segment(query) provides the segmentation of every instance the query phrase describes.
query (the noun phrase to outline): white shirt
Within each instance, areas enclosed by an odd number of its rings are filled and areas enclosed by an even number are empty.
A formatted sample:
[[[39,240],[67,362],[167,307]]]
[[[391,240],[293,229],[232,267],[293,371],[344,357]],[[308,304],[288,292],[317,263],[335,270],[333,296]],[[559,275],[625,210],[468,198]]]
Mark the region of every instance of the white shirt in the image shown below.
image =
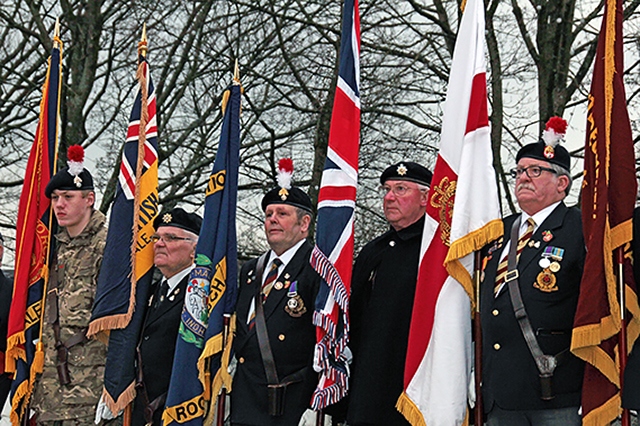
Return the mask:
[[[195,265],[193,264],[168,279],[163,277],[163,280],[166,280],[168,284],[168,291],[167,293],[169,296],[182,280],[186,276],[194,269]]]

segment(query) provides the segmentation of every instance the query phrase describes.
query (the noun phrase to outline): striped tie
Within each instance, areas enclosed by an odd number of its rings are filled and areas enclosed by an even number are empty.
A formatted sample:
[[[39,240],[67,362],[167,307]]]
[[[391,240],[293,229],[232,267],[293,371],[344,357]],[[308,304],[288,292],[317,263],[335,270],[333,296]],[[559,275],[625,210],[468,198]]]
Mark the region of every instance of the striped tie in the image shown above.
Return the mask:
[[[269,294],[278,275],[278,268],[282,265],[282,261],[278,258],[275,258],[270,269],[268,274],[262,287],[263,303],[264,303]]]
[[[494,289],[494,298],[498,294],[501,288],[504,283],[508,270],[508,249],[499,265],[496,273],[496,277]],[[535,223],[533,219],[529,218],[527,221],[527,228],[525,233],[519,237],[517,244],[516,257],[516,263],[518,262],[520,254],[525,246],[533,235]]]
[[[278,275],[278,269],[282,262],[279,258],[275,258],[272,263],[271,267],[268,273],[262,286],[262,303],[264,303]],[[250,330],[254,327],[255,323],[255,317],[256,313],[255,308],[255,297],[251,302],[249,313],[249,318],[247,322]]]

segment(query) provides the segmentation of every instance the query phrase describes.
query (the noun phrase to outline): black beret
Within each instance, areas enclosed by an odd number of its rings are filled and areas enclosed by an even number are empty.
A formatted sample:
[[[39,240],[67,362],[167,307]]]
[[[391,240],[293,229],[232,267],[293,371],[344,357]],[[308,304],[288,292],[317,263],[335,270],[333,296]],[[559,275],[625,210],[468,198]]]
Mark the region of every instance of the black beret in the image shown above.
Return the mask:
[[[81,173],[76,176],[71,174],[68,167],[65,167],[53,176],[45,188],[45,193],[46,197],[51,198],[51,195],[54,190],[93,190],[94,188],[92,175],[90,173],[87,169],[83,168]]]
[[[294,186],[289,189],[287,189],[277,186],[265,194],[261,203],[263,211],[266,211],[267,206],[273,204],[285,204],[300,208],[311,213],[313,212],[313,206],[310,197],[302,190]]]
[[[390,166],[384,170],[380,178],[381,185],[383,184],[388,180],[398,180],[409,181],[428,186],[430,186],[433,174],[431,171],[421,165],[414,162],[408,162],[404,161]]]
[[[202,223],[202,219],[197,213],[189,213],[181,208],[174,208],[174,209],[160,213],[154,220],[153,225],[155,230],[163,226],[171,226],[180,228],[193,233],[199,235]]]
[[[571,166],[570,161],[570,156],[567,150],[562,146],[558,144],[555,147],[547,146],[543,140],[523,146],[518,152],[516,158],[516,164],[522,158],[531,158],[549,162],[562,167],[569,171]]]

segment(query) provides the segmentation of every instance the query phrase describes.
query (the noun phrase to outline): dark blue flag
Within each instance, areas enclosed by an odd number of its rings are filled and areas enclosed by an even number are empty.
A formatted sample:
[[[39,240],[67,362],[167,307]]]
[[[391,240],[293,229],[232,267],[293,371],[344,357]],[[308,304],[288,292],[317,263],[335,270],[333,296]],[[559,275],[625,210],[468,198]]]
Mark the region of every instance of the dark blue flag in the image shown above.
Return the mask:
[[[229,388],[231,379],[227,371],[231,340],[225,342],[225,320],[233,311],[235,306],[237,274],[236,208],[237,200],[240,127],[239,123],[241,88],[238,79],[227,91],[223,101],[224,118],[218,150],[206,190],[204,218],[196,249],[195,267],[191,273],[187,288],[167,399],[163,419],[163,425],[181,424],[202,425],[211,398],[215,398],[223,385]]]

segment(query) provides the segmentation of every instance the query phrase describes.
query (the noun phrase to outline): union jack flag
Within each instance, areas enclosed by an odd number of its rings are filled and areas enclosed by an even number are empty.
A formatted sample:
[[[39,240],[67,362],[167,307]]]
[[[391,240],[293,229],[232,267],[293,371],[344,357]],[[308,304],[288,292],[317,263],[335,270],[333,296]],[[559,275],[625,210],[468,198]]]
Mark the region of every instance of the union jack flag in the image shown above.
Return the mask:
[[[336,402],[346,395],[348,386],[348,367],[344,350],[348,342],[349,324],[348,320],[349,298],[353,259],[355,202],[358,173],[358,161],[360,134],[360,105],[359,76],[360,28],[358,0],[346,0],[343,13],[339,73],[330,129],[327,157],[319,190],[316,242],[310,261],[323,280],[317,297],[313,321],[316,326],[317,341],[313,367],[320,372],[320,380],[312,398],[312,408],[316,411]]]
[[[153,220],[158,212],[158,170],[156,104],[156,95],[145,56],[146,50],[145,36],[139,44],[139,63],[136,77],[139,81],[139,86],[131,113],[125,141],[115,197],[112,207],[105,250],[100,272],[88,335],[92,335],[109,331],[109,348],[105,367],[103,400],[112,413],[117,413],[126,407],[135,397],[135,373],[134,364],[136,343],[143,320],[144,310],[153,273],[153,245],[149,237],[154,233]]]

